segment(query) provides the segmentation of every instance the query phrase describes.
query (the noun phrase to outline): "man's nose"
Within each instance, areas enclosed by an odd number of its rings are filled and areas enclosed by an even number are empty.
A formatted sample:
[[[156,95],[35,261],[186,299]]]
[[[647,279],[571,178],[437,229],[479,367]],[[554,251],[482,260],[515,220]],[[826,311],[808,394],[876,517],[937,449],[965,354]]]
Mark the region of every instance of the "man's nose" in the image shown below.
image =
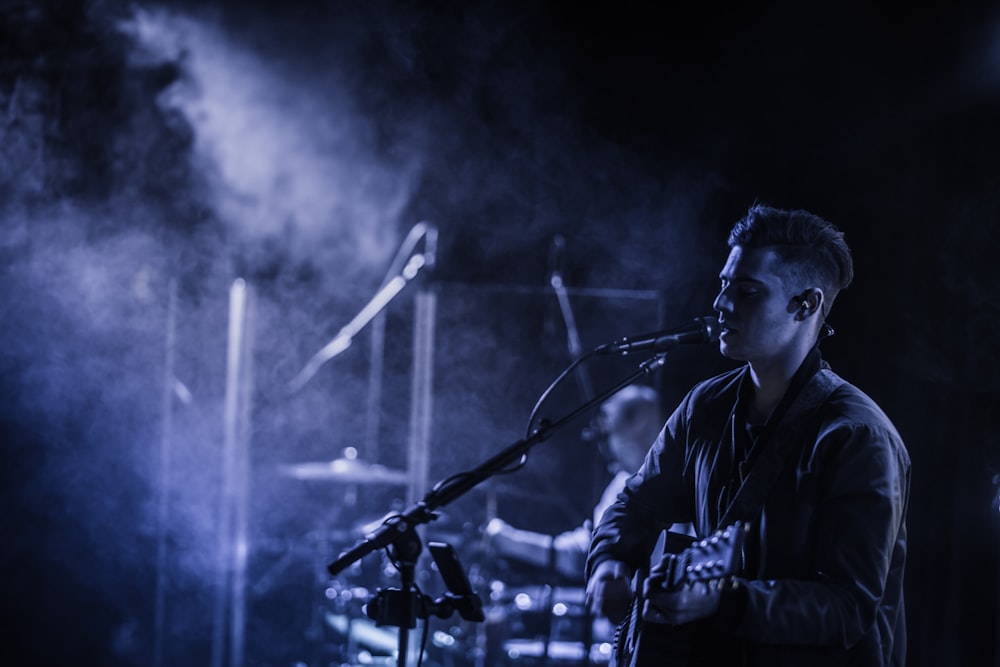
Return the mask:
[[[713,303],[713,309],[718,312],[730,311],[731,307],[731,301],[726,294],[726,290],[721,290],[716,297]]]

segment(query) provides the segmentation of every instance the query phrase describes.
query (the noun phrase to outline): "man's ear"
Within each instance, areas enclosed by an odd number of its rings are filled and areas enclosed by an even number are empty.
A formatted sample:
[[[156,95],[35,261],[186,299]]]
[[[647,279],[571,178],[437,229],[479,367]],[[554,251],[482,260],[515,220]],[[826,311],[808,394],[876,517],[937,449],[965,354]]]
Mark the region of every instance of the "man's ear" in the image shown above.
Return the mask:
[[[809,288],[793,298],[793,307],[796,313],[796,317],[801,320],[807,319],[820,310],[823,303],[824,296],[822,290],[818,288]]]

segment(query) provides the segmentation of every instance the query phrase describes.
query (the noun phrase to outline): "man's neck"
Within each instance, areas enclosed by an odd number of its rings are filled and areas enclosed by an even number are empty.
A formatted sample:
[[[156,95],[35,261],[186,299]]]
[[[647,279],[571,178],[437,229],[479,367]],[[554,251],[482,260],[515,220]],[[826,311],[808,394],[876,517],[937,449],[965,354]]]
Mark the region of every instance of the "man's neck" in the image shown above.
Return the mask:
[[[751,379],[754,387],[753,398],[749,407],[748,420],[753,423],[764,423],[781,401],[787,391],[793,377],[807,355],[808,349],[799,353],[765,363],[749,361]]]

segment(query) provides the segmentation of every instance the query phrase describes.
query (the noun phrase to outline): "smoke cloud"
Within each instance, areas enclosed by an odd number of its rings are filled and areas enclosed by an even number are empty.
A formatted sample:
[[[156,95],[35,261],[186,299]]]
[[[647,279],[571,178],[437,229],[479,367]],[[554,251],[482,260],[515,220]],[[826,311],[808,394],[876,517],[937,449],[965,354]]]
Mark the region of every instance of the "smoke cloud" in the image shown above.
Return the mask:
[[[268,621],[250,641],[260,663],[304,651],[323,589],[322,565],[359,535],[358,525],[398,504],[402,489],[293,481],[275,473],[281,464],[330,460],[354,446],[367,461],[406,468],[416,290],[435,289],[439,302],[432,480],[475,465],[520,437],[535,398],[567,363],[564,323],[554,315],[547,256],[553,235],[567,237],[566,284],[673,293],[665,302],[578,294],[573,297],[585,347],[655,325],[665,306],[678,320],[699,313],[702,232],[694,224],[723,183],[695,170],[658,174],[584,124],[567,64],[541,10],[504,11],[487,5],[461,15],[425,14],[403,3],[312,3],[277,13],[265,3],[79,3],[68,9],[45,5],[10,13],[16,35],[2,80],[2,194],[0,340],[6,463],[2,499],[15,530],[4,551],[4,609],[22,651],[48,662],[63,662],[59,647],[44,640],[55,623],[81,663],[149,665],[157,651],[166,664],[198,662],[208,656],[219,592],[219,507],[223,500],[223,455],[229,289],[240,278],[251,287],[253,381],[248,442],[252,487],[248,582],[251,612]],[[287,382],[372,298],[407,231],[424,219],[438,225],[441,243],[436,266],[410,284],[356,340],[293,397],[286,394]],[[527,510],[558,492],[548,471],[559,469],[590,487],[597,454],[564,456],[578,438],[567,432],[558,446],[536,452],[523,475],[507,477],[495,500],[510,520],[546,530],[566,529],[588,515],[592,497],[560,495],[550,516]],[[486,494],[479,490],[441,521],[466,539],[485,515]],[[546,411],[552,418],[576,404],[580,397],[564,395]],[[375,363],[381,364],[381,402],[370,405]],[[374,417],[380,444],[375,450],[364,437]],[[615,368],[601,371],[598,381],[621,376]]]

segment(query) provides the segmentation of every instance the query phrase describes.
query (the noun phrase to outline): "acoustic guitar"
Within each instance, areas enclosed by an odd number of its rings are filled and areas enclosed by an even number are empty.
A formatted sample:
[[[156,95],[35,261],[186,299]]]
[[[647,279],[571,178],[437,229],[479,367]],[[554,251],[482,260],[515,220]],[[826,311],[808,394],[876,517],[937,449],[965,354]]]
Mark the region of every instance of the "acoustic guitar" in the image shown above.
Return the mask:
[[[677,626],[643,620],[643,611],[648,599],[643,591],[660,591],[677,592],[700,582],[713,589],[730,585],[739,571],[743,547],[748,524],[739,522],[717,531],[710,537],[693,542],[687,547],[675,553],[668,550],[657,565],[647,573],[638,572],[634,584],[635,596],[627,616],[616,628],[610,667],[686,667],[696,664],[699,636],[697,623]]]

